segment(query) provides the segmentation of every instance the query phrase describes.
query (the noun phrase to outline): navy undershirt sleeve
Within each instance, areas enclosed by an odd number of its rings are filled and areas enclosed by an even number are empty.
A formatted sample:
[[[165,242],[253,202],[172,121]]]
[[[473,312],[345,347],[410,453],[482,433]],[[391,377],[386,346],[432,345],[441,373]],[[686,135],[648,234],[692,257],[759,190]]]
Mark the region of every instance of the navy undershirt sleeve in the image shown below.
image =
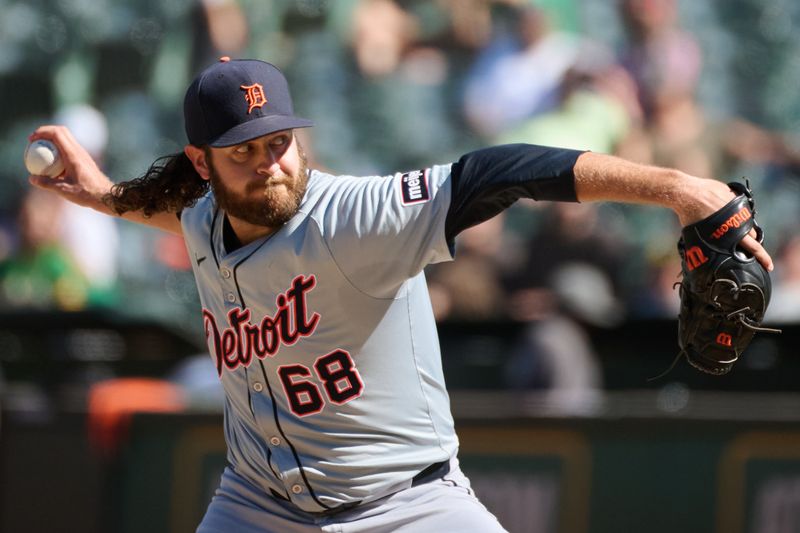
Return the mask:
[[[511,144],[488,148],[466,154],[453,164],[451,171],[452,198],[445,223],[446,238],[451,241],[462,231],[493,217],[521,198],[540,200],[577,202],[574,181],[574,164],[583,151],[524,144]]]

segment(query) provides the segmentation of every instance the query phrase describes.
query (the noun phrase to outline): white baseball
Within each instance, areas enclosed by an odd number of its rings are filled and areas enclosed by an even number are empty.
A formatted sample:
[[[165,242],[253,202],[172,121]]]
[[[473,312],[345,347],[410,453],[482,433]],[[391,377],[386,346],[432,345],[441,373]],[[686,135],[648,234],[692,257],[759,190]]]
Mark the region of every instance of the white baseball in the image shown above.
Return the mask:
[[[64,166],[59,154],[58,150],[52,142],[41,139],[32,142],[28,145],[25,151],[24,158],[25,165],[30,174],[51,177],[58,177],[64,170]]]

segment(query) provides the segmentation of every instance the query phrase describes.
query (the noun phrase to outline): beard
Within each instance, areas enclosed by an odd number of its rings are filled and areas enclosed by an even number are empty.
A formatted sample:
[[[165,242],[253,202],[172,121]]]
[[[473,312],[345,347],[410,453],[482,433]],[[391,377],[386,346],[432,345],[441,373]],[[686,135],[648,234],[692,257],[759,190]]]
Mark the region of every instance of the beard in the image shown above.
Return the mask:
[[[217,203],[227,214],[254,225],[275,228],[281,227],[295,215],[305,194],[307,186],[307,158],[301,145],[296,139],[300,163],[297,175],[287,176],[282,173],[265,178],[263,182],[254,182],[248,185],[244,195],[240,195],[225,185],[216,170],[209,149],[206,156],[209,163],[210,185]],[[253,193],[260,190],[264,194],[260,197],[253,197]]]

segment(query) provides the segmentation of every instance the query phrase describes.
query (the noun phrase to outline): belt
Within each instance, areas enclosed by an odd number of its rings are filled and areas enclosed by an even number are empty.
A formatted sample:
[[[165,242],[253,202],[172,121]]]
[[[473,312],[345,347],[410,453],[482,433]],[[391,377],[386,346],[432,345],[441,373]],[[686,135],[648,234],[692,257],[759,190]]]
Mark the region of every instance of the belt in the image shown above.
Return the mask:
[[[446,460],[441,462],[432,464],[421,471],[415,476],[412,479],[411,487],[414,487],[442,477],[448,474],[450,470],[450,460]]]
[[[450,470],[450,464],[449,459],[441,462],[432,464],[425,468],[412,478],[411,486],[415,487],[445,476]],[[363,502],[359,501],[344,503],[332,508],[317,512],[308,512],[308,514],[318,517],[326,517],[334,515],[356,507]],[[284,501],[291,502],[289,499],[274,489],[270,489],[273,496]]]

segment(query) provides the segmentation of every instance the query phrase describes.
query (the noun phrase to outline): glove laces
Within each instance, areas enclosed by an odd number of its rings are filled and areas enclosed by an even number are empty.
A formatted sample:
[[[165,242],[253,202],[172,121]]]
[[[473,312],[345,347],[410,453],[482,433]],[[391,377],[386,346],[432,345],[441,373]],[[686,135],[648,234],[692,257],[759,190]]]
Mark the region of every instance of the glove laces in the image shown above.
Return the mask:
[[[735,320],[740,324],[751,331],[758,332],[778,334],[782,333],[782,329],[758,326],[751,323],[748,319],[746,314],[754,311],[750,306],[746,306],[726,314],[721,314],[716,316],[723,316],[728,320]],[[688,354],[685,348],[681,348],[667,369],[656,376],[647,378],[647,382],[655,381],[662,378],[671,372],[675,367],[681,358],[686,355],[688,361]],[[673,290],[677,287],[681,293],[685,289],[681,281],[678,281],[673,284]],[[714,304],[721,310],[721,305],[714,297]],[[714,283],[721,282],[732,283],[728,280],[715,280]],[[728,361],[727,363],[735,362],[738,357],[732,361]],[[701,370],[708,372],[707,368]]]
[[[749,306],[744,307],[728,314],[726,318],[729,320],[735,317],[740,324],[753,331],[758,332],[773,333],[778,334],[783,333],[781,329],[758,326],[751,324],[746,318],[745,312],[752,310]]]

